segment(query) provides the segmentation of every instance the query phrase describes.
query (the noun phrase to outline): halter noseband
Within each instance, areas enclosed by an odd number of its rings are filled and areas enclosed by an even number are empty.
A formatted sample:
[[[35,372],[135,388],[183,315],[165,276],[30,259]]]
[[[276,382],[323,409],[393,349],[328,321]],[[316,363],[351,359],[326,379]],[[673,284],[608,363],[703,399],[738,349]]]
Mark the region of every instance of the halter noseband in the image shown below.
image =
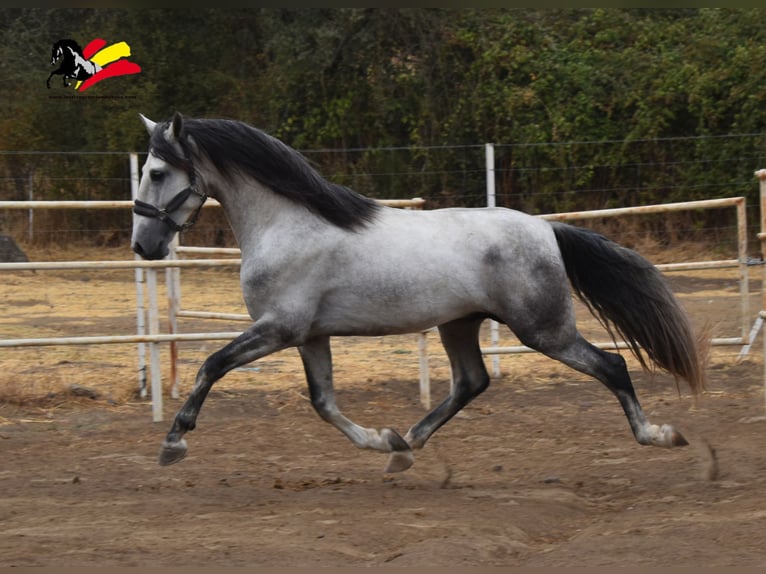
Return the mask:
[[[196,190],[196,176],[192,167],[189,171],[189,186],[180,191],[170,200],[165,208],[159,208],[151,204],[136,199],[134,202],[133,212],[138,215],[158,219],[164,223],[172,230],[178,232],[188,229],[194,225],[207,198],[206,193]],[[192,193],[202,199],[200,205],[188,220],[182,224],[178,224],[172,219],[171,214],[179,209]]]

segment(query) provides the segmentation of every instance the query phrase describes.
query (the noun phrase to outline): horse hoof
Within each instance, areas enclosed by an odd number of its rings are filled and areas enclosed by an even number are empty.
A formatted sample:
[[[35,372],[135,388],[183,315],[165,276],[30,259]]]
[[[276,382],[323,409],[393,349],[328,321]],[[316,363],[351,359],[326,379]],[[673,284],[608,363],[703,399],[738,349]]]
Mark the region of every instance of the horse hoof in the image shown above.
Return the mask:
[[[162,466],[167,466],[179,462],[186,457],[188,447],[185,440],[182,439],[177,442],[172,442],[164,441],[160,450],[159,463]]]
[[[394,473],[404,471],[411,467],[414,462],[414,456],[410,446],[405,439],[400,436],[394,429],[389,428],[385,428],[380,431],[381,437],[385,439],[391,450],[391,454],[384,470],[385,473]]]
[[[685,438],[681,433],[673,429],[671,437],[672,447],[686,446],[690,444],[688,442]]]
[[[689,444],[685,437],[672,426],[665,424],[660,427],[657,445],[669,448],[684,446]]]
[[[395,452],[404,451],[409,451],[411,450],[410,446],[404,438],[396,431],[390,428],[385,428],[380,431],[380,435],[387,443],[390,447],[391,451]]]
[[[402,472],[410,468],[414,462],[414,454],[410,449],[405,451],[396,451],[391,454],[384,470],[385,473],[393,473]]]

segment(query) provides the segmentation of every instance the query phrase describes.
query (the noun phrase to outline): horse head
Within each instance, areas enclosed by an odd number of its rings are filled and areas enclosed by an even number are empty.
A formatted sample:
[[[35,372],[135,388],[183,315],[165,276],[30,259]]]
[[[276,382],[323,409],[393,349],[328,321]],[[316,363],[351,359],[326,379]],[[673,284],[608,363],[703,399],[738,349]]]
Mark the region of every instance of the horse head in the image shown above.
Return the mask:
[[[194,223],[207,196],[196,189],[196,179],[183,132],[183,118],[177,112],[172,121],[161,126],[140,114],[141,119],[150,136],[151,143],[147,159],[143,167],[138,192],[133,210],[135,215],[133,224],[131,245],[133,250],[145,259],[161,259],[168,254],[170,242],[176,233],[188,228]]]
[[[75,56],[78,55],[82,58],[82,49],[76,41],[69,39],[62,39],[54,43],[52,47],[51,58],[51,65],[54,65],[62,56],[67,60],[74,60]]]
[[[60,43],[56,43],[52,48],[51,57],[51,65],[55,65],[58,60],[63,54],[63,48]]]

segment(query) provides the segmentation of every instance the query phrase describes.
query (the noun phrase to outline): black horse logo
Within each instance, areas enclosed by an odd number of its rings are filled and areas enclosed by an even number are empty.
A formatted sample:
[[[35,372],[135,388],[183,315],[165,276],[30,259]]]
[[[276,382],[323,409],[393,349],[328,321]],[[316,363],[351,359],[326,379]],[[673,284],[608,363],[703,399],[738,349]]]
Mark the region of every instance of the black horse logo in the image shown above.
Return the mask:
[[[87,80],[102,69],[99,65],[85,58],[82,49],[74,40],[68,39],[64,39],[56,42],[53,46],[51,54],[51,65],[55,65],[60,60],[59,67],[50,74],[46,82],[47,87],[50,88],[50,80],[55,75],[63,75],[63,84],[65,88],[71,86],[67,79],[72,79],[80,81]]]

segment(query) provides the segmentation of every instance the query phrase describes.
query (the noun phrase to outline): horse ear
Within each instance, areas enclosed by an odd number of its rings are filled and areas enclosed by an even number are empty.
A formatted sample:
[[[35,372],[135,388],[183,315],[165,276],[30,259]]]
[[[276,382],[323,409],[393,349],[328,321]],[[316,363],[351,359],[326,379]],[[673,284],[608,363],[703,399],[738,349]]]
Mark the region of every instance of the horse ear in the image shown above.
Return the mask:
[[[176,141],[180,141],[183,128],[183,118],[181,114],[176,111],[173,117],[171,127],[168,131],[170,136]]]
[[[154,122],[143,115],[139,113],[140,118],[150,136],[153,132],[156,126],[156,122]]]

